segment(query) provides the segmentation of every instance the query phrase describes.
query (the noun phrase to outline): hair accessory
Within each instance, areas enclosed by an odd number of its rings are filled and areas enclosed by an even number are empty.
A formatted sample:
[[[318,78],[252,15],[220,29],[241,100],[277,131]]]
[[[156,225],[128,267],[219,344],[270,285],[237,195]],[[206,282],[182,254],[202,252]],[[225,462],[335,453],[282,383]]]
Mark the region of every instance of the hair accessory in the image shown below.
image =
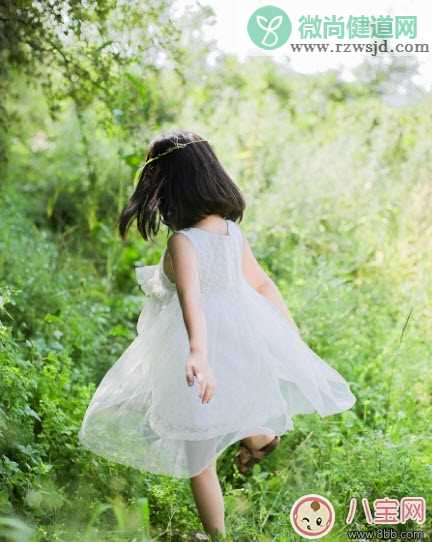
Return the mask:
[[[152,162],[163,156],[168,154],[175,150],[183,148],[190,144],[208,141],[205,139],[196,140],[190,141],[186,143],[178,143],[172,147],[161,153],[149,159],[141,166],[140,166],[135,175],[134,182],[135,186],[138,181],[139,177],[140,177],[142,172],[147,165]]]

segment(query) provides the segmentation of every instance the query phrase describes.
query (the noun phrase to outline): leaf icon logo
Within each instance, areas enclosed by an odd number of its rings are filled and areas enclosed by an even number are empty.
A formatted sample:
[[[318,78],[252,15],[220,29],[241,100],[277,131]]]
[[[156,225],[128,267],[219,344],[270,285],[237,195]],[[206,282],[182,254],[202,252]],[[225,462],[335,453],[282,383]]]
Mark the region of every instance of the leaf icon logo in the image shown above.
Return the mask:
[[[265,6],[255,11],[249,19],[248,28],[248,33],[255,44],[265,49],[271,49],[282,46],[287,40],[291,32],[291,22],[287,14],[282,10],[274,6]]]
[[[269,22],[267,18],[262,15],[257,15],[256,18],[257,24],[260,28],[266,32],[261,42],[263,46],[270,47],[274,47],[277,43],[279,39],[275,31],[281,26],[283,18],[281,14],[273,17]],[[272,39],[274,41],[268,42],[268,38]]]

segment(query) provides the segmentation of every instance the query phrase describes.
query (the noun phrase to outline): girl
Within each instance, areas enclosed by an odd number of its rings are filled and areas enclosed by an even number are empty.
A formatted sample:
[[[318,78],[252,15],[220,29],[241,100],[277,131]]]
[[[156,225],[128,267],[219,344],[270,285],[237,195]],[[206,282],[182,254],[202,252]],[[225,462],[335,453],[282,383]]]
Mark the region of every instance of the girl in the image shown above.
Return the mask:
[[[150,240],[158,232],[161,222],[172,232],[159,265],[137,267],[137,277],[142,289],[150,296],[137,321],[137,336],[101,381],[85,414],[79,435],[82,444],[101,456],[139,469],[191,480],[191,488],[203,526],[213,540],[225,535],[223,497],[216,470],[216,458],[231,444],[239,442],[236,464],[241,474],[246,474],[253,465],[276,447],[282,434],[293,429],[293,414],[318,412],[323,417],[350,409],[357,400],[342,376],[314,353],[303,341],[276,285],[260,266],[237,222],[243,218],[245,203],[239,190],[222,166],[208,142],[191,131],[176,131],[154,138],[144,165],[140,170],[135,190],[119,218],[119,233],[124,240],[133,219],[143,239]]]

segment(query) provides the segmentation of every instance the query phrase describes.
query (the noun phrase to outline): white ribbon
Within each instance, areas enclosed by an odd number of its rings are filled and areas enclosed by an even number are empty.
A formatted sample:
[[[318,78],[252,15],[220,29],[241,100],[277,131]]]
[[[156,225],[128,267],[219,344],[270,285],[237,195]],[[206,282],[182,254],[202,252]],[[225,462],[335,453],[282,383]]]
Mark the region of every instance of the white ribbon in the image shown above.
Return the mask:
[[[144,293],[148,295],[153,296],[160,298],[164,297],[168,292],[167,288],[165,287],[161,278],[160,269],[160,265],[159,264],[155,265],[137,266],[136,265],[135,269],[137,281],[141,288]]]

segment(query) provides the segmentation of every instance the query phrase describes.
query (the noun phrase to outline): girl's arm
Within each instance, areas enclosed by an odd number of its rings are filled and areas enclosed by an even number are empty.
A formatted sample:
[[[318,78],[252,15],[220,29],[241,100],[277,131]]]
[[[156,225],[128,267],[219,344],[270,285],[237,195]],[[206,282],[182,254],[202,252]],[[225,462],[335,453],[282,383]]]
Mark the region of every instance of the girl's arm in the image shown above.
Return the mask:
[[[243,258],[243,272],[246,279],[253,288],[265,297],[281,311],[293,325],[298,332],[300,333],[298,328],[290,312],[287,307],[283,298],[277,286],[262,268],[256,259],[246,238],[243,236],[244,243]]]
[[[208,364],[207,351],[207,328],[205,314],[201,303],[200,282],[196,255],[194,247],[188,238],[181,234],[173,234],[167,242],[167,252],[171,266],[171,275],[175,283],[189,340],[189,355],[186,365],[186,380],[189,385],[193,385],[194,377],[196,377],[199,387],[199,394],[203,404],[208,402],[214,395],[215,383],[213,374]]]

